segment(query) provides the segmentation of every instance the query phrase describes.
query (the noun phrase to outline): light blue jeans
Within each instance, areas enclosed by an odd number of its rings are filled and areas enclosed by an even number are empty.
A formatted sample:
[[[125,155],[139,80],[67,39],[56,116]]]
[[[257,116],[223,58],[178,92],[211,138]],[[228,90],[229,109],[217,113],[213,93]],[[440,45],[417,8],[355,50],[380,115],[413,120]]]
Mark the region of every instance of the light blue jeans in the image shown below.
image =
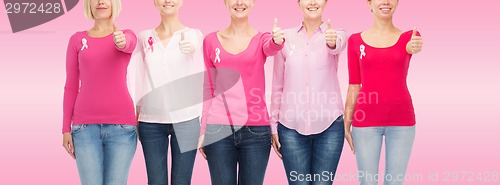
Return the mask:
[[[136,150],[137,140],[136,126],[131,125],[113,124],[81,124],[72,126],[72,134],[75,151],[76,160],[79,173],[80,179],[82,185],[126,185],[130,166]]]
[[[377,185],[379,180],[383,180],[385,185],[402,185],[404,181],[406,171],[410,157],[415,135],[415,126],[392,126],[388,127],[353,127],[352,134],[355,150],[356,158],[358,169],[358,179],[361,185]],[[385,172],[383,176],[378,176],[379,163],[383,138],[385,136],[385,152],[386,157]]]

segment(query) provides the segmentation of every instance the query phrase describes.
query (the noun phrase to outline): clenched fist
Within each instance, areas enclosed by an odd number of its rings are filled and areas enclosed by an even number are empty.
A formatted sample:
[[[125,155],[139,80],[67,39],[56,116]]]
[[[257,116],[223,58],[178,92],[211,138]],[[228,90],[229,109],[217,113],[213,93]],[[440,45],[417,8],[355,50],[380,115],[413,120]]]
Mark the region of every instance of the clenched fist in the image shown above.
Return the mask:
[[[278,19],[276,18],[275,17],[274,24],[272,32],[273,41],[278,45],[279,45],[283,44],[284,40],[284,34],[283,30],[279,27],[278,26]]]
[[[117,47],[121,49],[125,48],[126,44],[126,37],[124,33],[115,26],[114,25],[114,30],[113,34],[114,38],[113,36],[114,43]]]
[[[414,27],[411,39],[408,43],[407,46],[407,52],[410,54],[415,54],[419,53],[422,49],[423,41],[422,42],[422,37],[417,35],[417,29],[415,28]]]
[[[331,21],[329,18],[327,23],[328,25],[327,31],[326,29],[324,36],[325,34],[326,44],[331,48],[336,48],[337,33],[336,32],[332,27],[331,25]]]

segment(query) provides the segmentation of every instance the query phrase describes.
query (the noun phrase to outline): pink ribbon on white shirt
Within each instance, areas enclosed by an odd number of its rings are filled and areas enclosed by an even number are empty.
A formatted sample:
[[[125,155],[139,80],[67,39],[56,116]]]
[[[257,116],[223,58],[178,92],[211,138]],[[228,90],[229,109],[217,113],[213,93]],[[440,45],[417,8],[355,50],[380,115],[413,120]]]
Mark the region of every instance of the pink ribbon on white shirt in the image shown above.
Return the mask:
[[[150,51],[153,52],[153,45],[154,41],[152,37],[149,37],[148,42],[150,47]]]

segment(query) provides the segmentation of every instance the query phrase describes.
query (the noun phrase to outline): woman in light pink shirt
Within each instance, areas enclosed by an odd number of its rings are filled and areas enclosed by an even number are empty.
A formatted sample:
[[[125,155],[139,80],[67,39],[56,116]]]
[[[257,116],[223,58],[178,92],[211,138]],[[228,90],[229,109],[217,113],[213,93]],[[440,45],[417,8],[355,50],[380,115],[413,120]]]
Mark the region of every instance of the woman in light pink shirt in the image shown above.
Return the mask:
[[[231,23],[228,28],[208,34],[205,38],[203,44],[203,54],[207,73],[204,85],[204,101],[201,123],[201,134],[199,144],[200,153],[207,159],[209,167],[212,184],[221,185],[263,185],[271,146],[271,138],[269,124],[269,118],[264,96],[265,89],[264,66],[267,57],[274,55],[283,48],[284,36],[276,21],[272,34],[259,32],[252,28],[248,21],[248,16],[255,2],[254,0],[225,0],[225,4],[231,15]]]
[[[274,150],[283,161],[289,184],[332,184],[343,147],[344,132],[343,117],[343,106],[337,73],[339,58],[346,45],[347,35],[343,30],[333,30],[330,20],[324,22],[321,16],[328,0],[299,0],[298,4],[303,13],[304,20],[300,26],[285,30],[286,43],[284,49],[275,56],[271,106],[271,124]],[[313,176],[322,175],[327,171],[330,178],[321,178],[311,182],[306,179],[295,178],[300,175],[305,176],[309,175]]]

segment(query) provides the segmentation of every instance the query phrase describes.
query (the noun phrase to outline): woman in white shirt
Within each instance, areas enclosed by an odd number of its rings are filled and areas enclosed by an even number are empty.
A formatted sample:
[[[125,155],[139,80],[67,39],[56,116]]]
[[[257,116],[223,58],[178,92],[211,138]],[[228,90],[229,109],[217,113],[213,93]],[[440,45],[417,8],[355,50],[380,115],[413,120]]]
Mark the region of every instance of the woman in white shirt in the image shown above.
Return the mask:
[[[199,119],[201,112],[203,73],[204,68],[201,48],[203,36],[200,30],[187,27],[180,22],[178,13],[183,4],[183,0],[172,0],[168,1],[154,0],[155,5],[161,16],[161,24],[153,29],[141,31],[135,54],[132,59],[136,67],[135,90],[137,115],[140,140],[143,148],[148,178],[148,184],[168,184],[168,171],[167,158],[168,146],[170,142],[172,159],[171,184],[190,184],[195,158],[200,126]]]

